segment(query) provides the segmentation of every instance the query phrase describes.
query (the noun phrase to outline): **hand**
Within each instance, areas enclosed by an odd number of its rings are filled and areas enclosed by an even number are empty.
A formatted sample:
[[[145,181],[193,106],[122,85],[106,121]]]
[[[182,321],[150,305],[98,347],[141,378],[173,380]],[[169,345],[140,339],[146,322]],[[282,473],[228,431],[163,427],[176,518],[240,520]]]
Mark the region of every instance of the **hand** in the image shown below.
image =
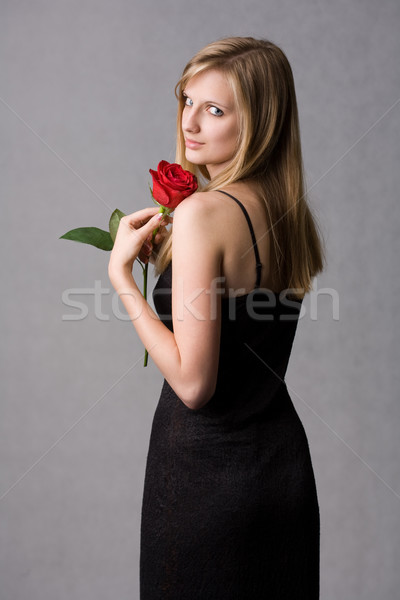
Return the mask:
[[[171,218],[160,213],[158,207],[153,207],[144,209],[123,217],[120,222],[110,259],[108,269],[109,275],[122,272],[127,273],[132,273],[133,263],[138,256],[144,263],[148,262],[154,244],[160,243],[165,235],[165,225],[171,222]],[[153,231],[160,228],[153,241]]]

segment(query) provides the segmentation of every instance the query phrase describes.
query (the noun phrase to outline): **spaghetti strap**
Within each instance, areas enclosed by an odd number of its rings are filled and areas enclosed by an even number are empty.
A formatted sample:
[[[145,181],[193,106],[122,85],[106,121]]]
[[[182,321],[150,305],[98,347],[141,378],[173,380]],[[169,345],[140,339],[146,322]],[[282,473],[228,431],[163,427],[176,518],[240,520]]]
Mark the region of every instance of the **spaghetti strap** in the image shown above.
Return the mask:
[[[255,288],[259,288],[261,280],[261,274],[262,264],[260,260],[259,252],[254,231],[249,215],[246,209],[242,203],[236,198],[230,194],[222,190],[215,190],[226,195],[233,199],[240,207],[247,221],[252,239],[253,247],[255,255],[256,263],[256,283]]]

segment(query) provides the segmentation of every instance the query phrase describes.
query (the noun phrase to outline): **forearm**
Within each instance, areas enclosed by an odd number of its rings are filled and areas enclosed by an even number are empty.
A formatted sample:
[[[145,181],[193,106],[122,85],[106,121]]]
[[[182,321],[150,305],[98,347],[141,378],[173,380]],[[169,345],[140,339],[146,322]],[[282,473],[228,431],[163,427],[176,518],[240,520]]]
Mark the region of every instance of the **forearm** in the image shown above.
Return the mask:
[[[195,408],[192,386],[194,379],[182,363],[181,356],[173,333],[164,325],[145,299],[139,289],[131,273],[127,270],[123,272],[109,272],[110,280],[117,292],[144,346],[148,351],[153,361],[174,390],[184,403],[190,408]]]

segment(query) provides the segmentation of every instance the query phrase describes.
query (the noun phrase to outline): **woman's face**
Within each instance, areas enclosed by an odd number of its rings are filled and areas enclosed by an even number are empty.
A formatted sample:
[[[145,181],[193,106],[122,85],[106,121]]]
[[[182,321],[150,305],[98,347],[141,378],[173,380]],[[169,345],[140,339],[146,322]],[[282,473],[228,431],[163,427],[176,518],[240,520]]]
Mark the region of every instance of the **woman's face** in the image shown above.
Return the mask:
[[[235,106],[233,92],[225,75],[217,70],[208,70],[191,78],[183,91],[186,101],[182,116],[182,129],[185,140],[187,160],[196,165],[206,165],[209,173],[212,178],[225,168],[234,156],[237,149],[237,142],[239,131],[239,118]]]

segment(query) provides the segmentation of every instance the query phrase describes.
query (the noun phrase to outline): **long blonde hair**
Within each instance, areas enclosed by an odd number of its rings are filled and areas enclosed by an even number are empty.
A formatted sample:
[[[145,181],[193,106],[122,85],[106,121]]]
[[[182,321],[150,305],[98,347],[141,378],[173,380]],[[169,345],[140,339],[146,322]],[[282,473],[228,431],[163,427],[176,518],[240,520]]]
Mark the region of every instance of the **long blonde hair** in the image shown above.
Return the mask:
[[[230,37],[211,43],[195,55],[185,68],[175,90],[178,101],[176,162],[196,174],[202,183],[199,189],[205,191],[221,189],[235,182],[249,180],[256,182],[267,214],[269,230],[272,236],[273,279],[281,289],[298,289],[300,298],[312,288],[312,279],[324,267],[324,252],[318,228],[306,201],[297,104],[292,70],[283,51],[271,42],[247,37]],[[185,144],[181,124],[185,101],[182,93],[191,77],[209,69],[216,69],[224,73],[232,87],[240,121],[240,130],[236,155],[224,170],[211,181],[205,165],[198,166],[191,163],[185,158]],[[171,260],[171,235],[161,248],[156,261],[156,270],[161,273]]]

